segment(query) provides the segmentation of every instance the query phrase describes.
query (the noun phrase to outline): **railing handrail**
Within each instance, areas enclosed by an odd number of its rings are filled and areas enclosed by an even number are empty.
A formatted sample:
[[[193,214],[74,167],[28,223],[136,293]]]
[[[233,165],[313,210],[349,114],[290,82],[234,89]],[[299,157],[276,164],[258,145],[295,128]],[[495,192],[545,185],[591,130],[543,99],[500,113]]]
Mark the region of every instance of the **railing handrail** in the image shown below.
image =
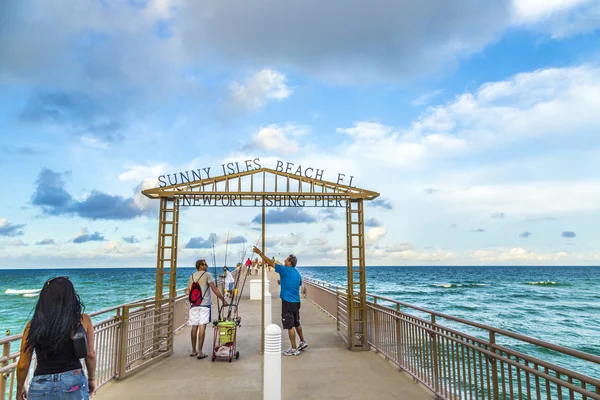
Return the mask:
[[[600,364],[600,357],[594,355],[570,348],[527,336],[488,325],[467,320],[459,317],[455,317],[450,315],[400,301],[387,298],[382,296],[374,295],[367,293],[366,296],[374,299],[378,299],[406,307],[445,319],[461,323],[470,326],[489,331],[508,337],[542,347],[545,347],[551,350],[576,357],[580,359]],[[328,282],[322,281],[312,278],[302,278],[308,282],[316,283],[319,286],[340,288],[341,286],[332,284]]]
[[[489,398],[494,399],[527,397],[532,398],[583,398],[600,400],[600,380],[589,375],[589,371],[595,370],[592,365],[582,366],[581,361],[589,361],[599,366],[595,356],[577,351],[518,334],[418,307],[406,303],[364,293],[369,299],[366,304],[367,326],[363,334],[368,348],[378,353],[433,391],[437,398],[448,400]],[[310,278],[305,278],[307,297],[321,309],[336,320],[338,332],[348,344],[351,339],[344,335],[349,320],[346,288]],[[586,372],[580,373],[537,357],[545,356],[522,353],[512,348],[512,338],[519,344],[530,344],[546,350],[553,350],[565,357],[571,357],[577,368]],[[479,333],[468,334],[461,331],[467,326],[483,330]],[[449,327],[445,320],[461,323],[460,327]],[[496,333],[504,339],[499,344]],[[414,310],[422,312],[415,315]]]
[[[121,308],[125,306],[137,305],[141,302],[144,302],[155,298],[153,296],[133,301],[119,305],[96,311],[90,313],[86,313],[90,317],[95,317],[99,315],[114,311]],[[22,339],[23,332],[13,335],[0,338],[0,345]],[[177,289],[177,292],[183,292],[186,288]],[[98,322],[97,324],[108,321],[113,318],[109,318],[109,319]],[[174,298],[179,300],[183,295],[181,294]],[[163,295],[168,295],[168,293],[163,293]]]
[[[376,306],[379,311],[391,317],[398,317],[396,316],[406,317],[421,322],[423,325],[422,329],[430,333],[440,336],[445,336],[452,340],[455,339],[442,332],[437,331],[430,327],[438,327],[442,328],[447,332],[469,339],[476,343],[487,345],[492,349],[496,349],[518,355],[522,359],[526,359],[541,366],[548,367],[562,373],[569,373],[573,378],[580,379],[585,379],[594,384],[600,386],[600,381],[592,377],[581,374],[575,371],[572,371],[557,365],[517,351],[497,344],[498,343],[491,343],[487,340],[475,337],[437,323],[432,322],[416,316],[397,311],[388,307],[373,303],[369,305]],[[484,348],[478,350],[484,352],[490,356],[495,354]],[[464,344],[473,348],[474,346],[470,344]],[[414,322],[408,321],[409,323],[414,324]]]

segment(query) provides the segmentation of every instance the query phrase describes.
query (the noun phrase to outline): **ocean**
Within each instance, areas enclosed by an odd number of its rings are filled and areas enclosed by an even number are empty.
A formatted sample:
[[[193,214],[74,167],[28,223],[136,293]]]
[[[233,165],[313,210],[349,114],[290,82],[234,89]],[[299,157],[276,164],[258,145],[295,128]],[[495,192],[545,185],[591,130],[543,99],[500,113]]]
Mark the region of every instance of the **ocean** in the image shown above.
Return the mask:
[[[367,292],[512,331],[600,356],[600,342],[597,337],[600,330],[600,267],[367,267]],[[10,329],[12,334],[21,332],[32,313],[41,287],[49,277],[67,275],[75,286],[89,312],[154,295],[155,268],[124,268],[117,269],[10,270],[0,270],[0,333]],[[346,267],[298,267],[302,275],[342,286],[346,286]],[[536,354],[545,359],[596,377],[600,377],[600,366],[590,366],[586,363],[578,363],[556,354]],[[194,268],[178,268],[178,287],[183,287]],[[535,354],[539,351],[534,346],[519,349]],[[461,330],[474,334],[478,332],[461,326]]]

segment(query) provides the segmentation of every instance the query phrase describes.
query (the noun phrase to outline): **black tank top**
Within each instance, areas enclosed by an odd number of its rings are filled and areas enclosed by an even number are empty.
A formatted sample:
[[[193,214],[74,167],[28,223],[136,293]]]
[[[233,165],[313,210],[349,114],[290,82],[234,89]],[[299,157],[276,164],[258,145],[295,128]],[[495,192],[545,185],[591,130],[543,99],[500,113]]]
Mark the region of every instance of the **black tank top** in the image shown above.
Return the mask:
[[[80,360],[76,358],[74,351],[72,338],[68,337],[61,341],[61,342],[57,352],[52,354],[48,354],[46,359],[40,354],[36,350],[37,366],[33,376],[44,375],[57,374],[82,368]]]

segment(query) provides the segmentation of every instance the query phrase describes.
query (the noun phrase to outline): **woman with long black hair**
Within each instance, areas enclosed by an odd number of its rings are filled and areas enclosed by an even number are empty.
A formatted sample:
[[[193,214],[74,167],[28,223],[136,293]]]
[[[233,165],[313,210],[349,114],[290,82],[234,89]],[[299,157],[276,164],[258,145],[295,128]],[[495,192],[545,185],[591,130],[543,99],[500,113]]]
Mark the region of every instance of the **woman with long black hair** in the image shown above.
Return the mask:
[[[84,306],[68,277],[58,277],[47,280],[42,289],[32,319],[27,325],[24,331],[17,371],[17,400],[55,399],[80,399],[87,400],[94,391],[96,386],[95,382],[96,358],[94,348],[94,334],[92,322],[88,314],[83,314]],[[25,388],[25,383],[34,350],[36,355],[37,365],[29,387],[29,394]],[[85,358],[88,376],[86,379],[78,354]],[[84,337],[87,336],[87,345]]]

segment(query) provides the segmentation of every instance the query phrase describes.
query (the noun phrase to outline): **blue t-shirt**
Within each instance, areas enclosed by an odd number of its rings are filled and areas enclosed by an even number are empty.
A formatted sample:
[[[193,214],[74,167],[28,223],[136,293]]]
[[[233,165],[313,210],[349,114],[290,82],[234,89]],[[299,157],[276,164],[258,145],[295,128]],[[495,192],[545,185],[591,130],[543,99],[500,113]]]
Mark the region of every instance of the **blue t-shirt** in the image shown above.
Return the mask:
[[[280,298],[287,302],[296,303],[300,303],[300,287],[302,284],[302,277],[295,267],[289,267],[278,264],[275,264],[275,272],[279,273],[280,277],[281,290],[280,291]]]

